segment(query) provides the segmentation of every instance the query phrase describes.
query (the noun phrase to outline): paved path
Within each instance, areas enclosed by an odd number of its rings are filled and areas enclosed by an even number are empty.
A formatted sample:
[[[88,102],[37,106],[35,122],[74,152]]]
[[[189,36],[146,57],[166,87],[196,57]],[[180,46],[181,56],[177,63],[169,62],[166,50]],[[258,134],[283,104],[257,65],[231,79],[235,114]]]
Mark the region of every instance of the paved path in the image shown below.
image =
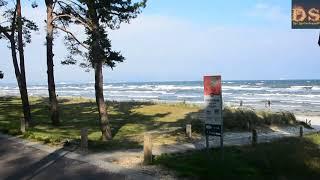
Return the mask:
[[[107,162],[126,161],[125,158],[130,160],[126,160],[131,163],[139,166],[142,160],[143,151],[140,149],[130,149],[130,150],[110,152],[105,152],[90,154],[87,156],[93,159],[101,159]],[[204,138],[200,139],[202,140],[197,140],[192,143],[179,144],[173,145],[167,145],[157,146],[153,147],[153,155],[160,155],[166,153],[176,153],[185,152],[191,150],[196,150],[205,149],[206,147]],[[295,137],[299,136],[300,127],[285,127],[281,128],[277,127],[271,127],[271,131],[266,132],[258,131],[258,143],[267,142],[277,139],[285,137]],[[249,132],[228,132],[224,134],[224,145],[227,146],[242,145],[246,145],[251,144],[251,138],[252,134]],[[216,138],[210,138],[210,147],[220,147],[220,140],[217,136]],[[315,129],[308,129],[304,128],[304,133],[306,134],[315,132],[319,132],[319,126],[314,126]]]
[[[47,180],[54,179],[75,179],[79,180],[84,179],[148,179],[154,179],[153,176],[142,174],[136,171],[130,170],[105,162],[100,161],[97,159],[91,159],[83,155],[60,149],[56,149],[36,143],[31,143],[27,141],[4,135],[0,135],[0,179],[10,179],[14,180],[21,179]]]

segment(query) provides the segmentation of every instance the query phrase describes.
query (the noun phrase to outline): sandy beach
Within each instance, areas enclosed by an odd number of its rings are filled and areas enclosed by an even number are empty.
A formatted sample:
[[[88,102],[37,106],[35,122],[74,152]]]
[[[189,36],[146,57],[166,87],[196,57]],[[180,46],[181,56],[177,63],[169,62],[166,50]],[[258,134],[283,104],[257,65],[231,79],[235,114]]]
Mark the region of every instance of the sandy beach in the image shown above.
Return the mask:
[[[302,115],[298,114],[300,115],[296,115],[296,117],[298,121],[303,121],[304,123],[307,119],[309,123],[310,119],[311,121],[311,126],[319,131],[320,131],[320,116],[314,116]]]

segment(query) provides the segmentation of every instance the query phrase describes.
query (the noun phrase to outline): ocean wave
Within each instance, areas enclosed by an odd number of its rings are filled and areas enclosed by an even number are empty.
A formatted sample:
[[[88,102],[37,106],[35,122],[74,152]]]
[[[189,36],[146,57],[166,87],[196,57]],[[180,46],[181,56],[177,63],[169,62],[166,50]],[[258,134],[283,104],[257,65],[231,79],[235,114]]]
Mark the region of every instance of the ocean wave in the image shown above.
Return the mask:
[[[154,98],[159,98],[159,96],[145,95],[130,95],[127,97],[132,98],[149,98],[147,99]]]
[[[178,95],[177,98],[200,98],[203,96],[189,95]]]
[[[288,90],[295,90],[293,91],[298,90],[310,90],[314,87],[312,86],[290,86],[292,87],[288,88]]]
[[[312,90],[320,91],[320,86],[313,86]]]
[[[238,90],[253,91],[260,91],[268,89],[267,87],[261,87],[253,86],[245,85],[241,85],[239,86],[222,86],[222,90]]]

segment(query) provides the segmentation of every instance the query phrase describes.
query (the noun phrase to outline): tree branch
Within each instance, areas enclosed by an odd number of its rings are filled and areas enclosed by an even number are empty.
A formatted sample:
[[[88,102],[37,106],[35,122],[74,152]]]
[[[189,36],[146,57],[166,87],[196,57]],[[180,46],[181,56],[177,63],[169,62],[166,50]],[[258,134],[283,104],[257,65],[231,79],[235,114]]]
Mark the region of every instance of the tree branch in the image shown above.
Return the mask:
[[[8,31],[11,32],[10,31],[0,25],[0,32],[3,33],[9,40],[11,38],[10,34],[9,35]]]
[[[67,29],[59,27],[60,26],[54,26],[54,28],[56,28],[72,36],[74,40],[75,40],[83,47],[88,50],[89,50],[89,47],[84,44],[78,40],[74,34],[70,31],[67,30]]]
[[[17,10],[18,6],[16,4],[14,14],[12,22],[12,24],[11,29],[12,27],[11,32],[11,34],[13,37],[16,29],[16,22]]]
[[[88,25],[90,24],[86,23],[79,18],[75,16],[67,14],[60,14],[62,15],[57,15],[54,17],[53,18],[52,22],[53,22],[58,19],[65,17],[68,17],[77,21],[78,21],[87,28],[92,31],[92,28]]]

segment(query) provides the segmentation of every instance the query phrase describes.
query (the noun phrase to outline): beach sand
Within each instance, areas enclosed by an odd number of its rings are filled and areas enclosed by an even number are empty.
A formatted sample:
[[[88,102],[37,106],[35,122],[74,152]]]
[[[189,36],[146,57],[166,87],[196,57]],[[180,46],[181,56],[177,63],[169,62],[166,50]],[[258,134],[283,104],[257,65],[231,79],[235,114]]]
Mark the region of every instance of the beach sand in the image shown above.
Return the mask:
[[[300,115],[296,115],[296,119],[299,121],[307,122],[306,121],[307,119],[308,123],[311,119],[311,126],[319,131],[320,131],[320,116],[311,116],[300,114],[302,115],[298,114]]]

